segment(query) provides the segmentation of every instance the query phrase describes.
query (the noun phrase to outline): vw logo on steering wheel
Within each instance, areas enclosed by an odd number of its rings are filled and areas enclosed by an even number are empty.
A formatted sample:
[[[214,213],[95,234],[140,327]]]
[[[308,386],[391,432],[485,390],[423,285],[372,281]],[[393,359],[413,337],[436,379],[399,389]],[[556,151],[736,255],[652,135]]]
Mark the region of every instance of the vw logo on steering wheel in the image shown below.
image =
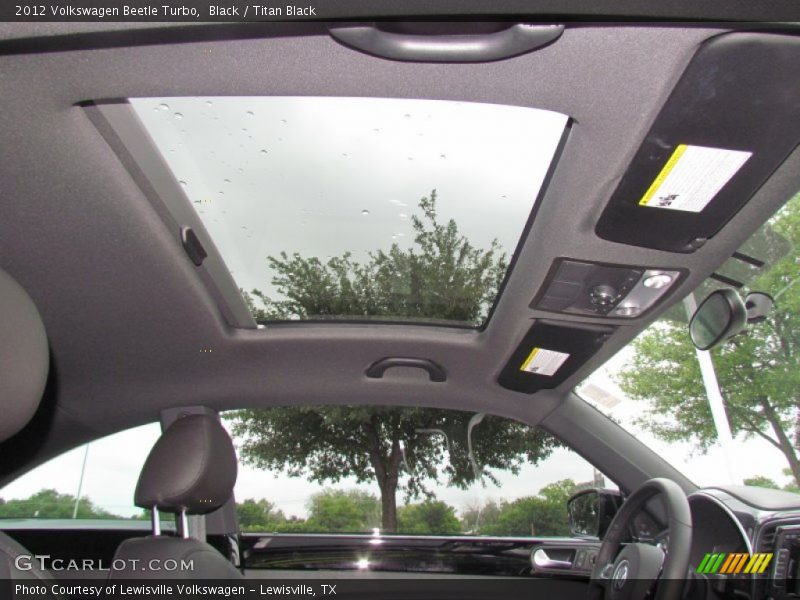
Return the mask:
[[[624,560],[619,563],[614,572],[612,578],[612,585],[615,591],[621,590],[627,579],[630,567],[628,560]]]

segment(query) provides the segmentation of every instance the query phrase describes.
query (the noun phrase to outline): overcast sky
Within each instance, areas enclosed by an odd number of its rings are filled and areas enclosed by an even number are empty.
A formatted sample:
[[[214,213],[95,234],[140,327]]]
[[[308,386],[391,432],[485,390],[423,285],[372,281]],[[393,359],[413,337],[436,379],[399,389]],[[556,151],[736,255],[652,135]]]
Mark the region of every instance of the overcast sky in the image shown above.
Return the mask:
[[[566,115],[523,107],[445,101],[365,98],[270,97],[266,98],[157,98],[132,100],[133,106],[195,208],[241,289],[273,292],[266,257],[285,252],[325,258],[349,251],[362,262],[368,252],[389,248],[393,242],[407,248],[413,241],[410,217],[422,197],[437,189],[440,219],[455,219],[461,232],[477,247],[488,248],[495,237],[508,254],[514,251],[566,124]]]

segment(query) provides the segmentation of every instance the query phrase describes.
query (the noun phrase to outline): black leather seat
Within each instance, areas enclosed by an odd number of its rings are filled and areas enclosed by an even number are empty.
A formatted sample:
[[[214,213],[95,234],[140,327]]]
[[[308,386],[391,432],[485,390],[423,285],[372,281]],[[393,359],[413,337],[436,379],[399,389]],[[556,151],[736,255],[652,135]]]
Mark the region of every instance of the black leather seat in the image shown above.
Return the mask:
[[[0,268],[0,352],[0,441],[4,441],[19,432],[30,420],[38,408],[44,391],[49,369],[49,350],[44,325],[35,305],[24,289],[9,275]],[[7,535],[0,532],[0,581],[4,580],[49,583],[55,582],[51,575],[32,564],[29,569],[18,566],[17,557],[29,556],[30,552]],[[26,565],[31,561],[20,561],[20,565]]]
[[[187,537],[186,515],[203,515],[218,509],[230,498],[237,477],[237,459],[231,439],[217,418],[204,414],[191,414],[178,419],[164,432],[151,451],[142,470],[135,493],[135,505],[152,511],[154,535],[126,540],[118,547],[109,577],[111,580],[150,579],[241,579],[242,575],[227,558],[209,544]],[[160,535],[159,511],[177,514],[180,518],[182,537]]]

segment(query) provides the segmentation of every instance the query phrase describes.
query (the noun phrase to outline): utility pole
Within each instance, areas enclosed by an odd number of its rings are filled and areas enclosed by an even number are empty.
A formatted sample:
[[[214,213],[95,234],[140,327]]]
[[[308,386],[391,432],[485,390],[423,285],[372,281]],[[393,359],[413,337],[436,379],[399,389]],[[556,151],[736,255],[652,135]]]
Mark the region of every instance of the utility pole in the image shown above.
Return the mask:
[[[712,357],[709,351],[696,350],[696,354],[718,438],[725,458],[730,484],[742,485],[743,481],[736,467],[735,453],[736,449],[725,407],[723,397],[719,385]],[[697,308],[697,303],[693,292],[684,299],[684,305],[689,321]]]
[[[83,459],[79,482],[75,503],[72,516],[72,519],[76,519],[79,507],[79,503],[81,498],[84,478],[90,444],[86,443],[85,448],[84,455]]]

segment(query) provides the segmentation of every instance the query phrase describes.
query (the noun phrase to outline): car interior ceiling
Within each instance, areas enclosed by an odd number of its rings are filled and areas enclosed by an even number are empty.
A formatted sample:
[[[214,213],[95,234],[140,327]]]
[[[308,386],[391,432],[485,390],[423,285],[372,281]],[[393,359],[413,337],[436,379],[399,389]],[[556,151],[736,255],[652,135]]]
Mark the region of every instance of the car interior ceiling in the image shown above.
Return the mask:
[[[800,96],[800,37],[791,25],[752,31],[728,23],[704,22],[684,27],[669,23],[601,22],[567,24],[559,38],[530,53],[495,62],[425,63],[384,60],[340,43],[322,21],[234,25],[104,24],[53,23],[0,28],[0,131],[7,147],[0,165],[3,213],[0,223],[0,266],[28,293],[38,309],[47,332],[50,365],[41,403],[27,427],[0,443],[0,486],[66,450],[115,432],[159,420],[184,406],[196,411],[307,404],[425,406],[489,413],[544,427],[599,468],[619,474],[616,483],[627,493],[652,477],[668,477],[689,494],[697,487],[650,449],[576,396],[574,388],[716,270],[800,187],[800,153],[795,122],[767,133],[775,155],[733,193],[727,209],[703,226],[709,235],[684,236],[683,223],[627,220],[628,186],[653,175],[643,165],[651,143],[671,127],[669,102],[691,93],[680,86],[704,52],[762,52],[771,60],[786,60],[785,89]],[[486,326],[474,329],[426,325],[315,322],[272,324],[263,329],[233,326],[231,317],[244,308],[242,297],[232,297],[208,265],[198,265],[188,256],[179,221],[160,195],[151,169],[137,160],[113,116],[113,106],[127,98],[225,95],[426,98],[541,108],[566,114],[570,121]],[[629,318],[558,313],[536,307],[560,259],[680,272],[680,277],[653,309]],[[568,339],[575,361],[552,385],[519,375],[518,365],[538,339]],[[420,377],[416,368],[390,368],[373,378],[365,372],[386,357],[416,357],[432,377]],[[693,125],[710,146],[714,135],[728,135],[726,122],[707,115]],[[206,253],[220,262],[218,251],[195,223]],[[442,366],[445,380],[437,381],[429,365]],[[757,131],[761,124],[744,122],[743,132]],[[745,69],[742,78],[765,76]]]
[[[629,341],[661,311],[705,279],[796,187],[798,153],[791,153],[753,197],[709,243],[694,252],[678,254],[605,241],[594,234],[593,227],[642,140],[698,48],[728,30],[721,26],[676,27],[634,24],[567,27],[557,42],[513,60],[459,65],[417,64],[375,59],[335,42],[322,24],[263,24],[258,38],[183,41],[187,27],[164,31],[170,42],[122,45],[94,48],[91,36],[85,48],[34,52],[16,51],[11,36],[5,38],[2,130],[16,145],[2,165],[9,197],[26,199],[9,205],[2,226],[5,268],[32,294],[48,326],[54,375],[36,428],[48,427],[48,436],[22,435],[6,443],[7,455],[20,457],[4,464],[3,480],[79,442],[155,419],[162,408],[186,404],[225,408],[316,400],[321,403],[375,402],[374,385],[363,377],[364,367],[384,356],[422,356],[446,367],[449,381],[438,387],[397,374],[381,382],[380,402],[397,405],[422,403],[471,410],[487,410],[535,424],[547,416],[555,429],[575,384]],[[478,332],[389,325],[367,331],[328,324],[281,325],[268,332],[230,328],[202,271],[187,260],[177,235],[137,173],[127,171],[86,114],[83,103],[101,98],[219,94],[235,95],[311,95],[405,97],[453,99],[547,108],[569,115],[573,123],[488,326]],[[686,269],[689,274],[654,313],[625,321],[570,316],[569,322],[613,325],[601,348],[556,388],[529,396],[500,388],[495,380],[533,319],[553,317],[529,306],[557,257],[590,257],[597,262]],[[44,30],[50,40],[69,39],[70,25],[52,25]],[[213,370],[195,352],[200,347],[215,347]],[[110,27],[102,41],[124,35]],[[322,384],[336,374],[335,392]]]

